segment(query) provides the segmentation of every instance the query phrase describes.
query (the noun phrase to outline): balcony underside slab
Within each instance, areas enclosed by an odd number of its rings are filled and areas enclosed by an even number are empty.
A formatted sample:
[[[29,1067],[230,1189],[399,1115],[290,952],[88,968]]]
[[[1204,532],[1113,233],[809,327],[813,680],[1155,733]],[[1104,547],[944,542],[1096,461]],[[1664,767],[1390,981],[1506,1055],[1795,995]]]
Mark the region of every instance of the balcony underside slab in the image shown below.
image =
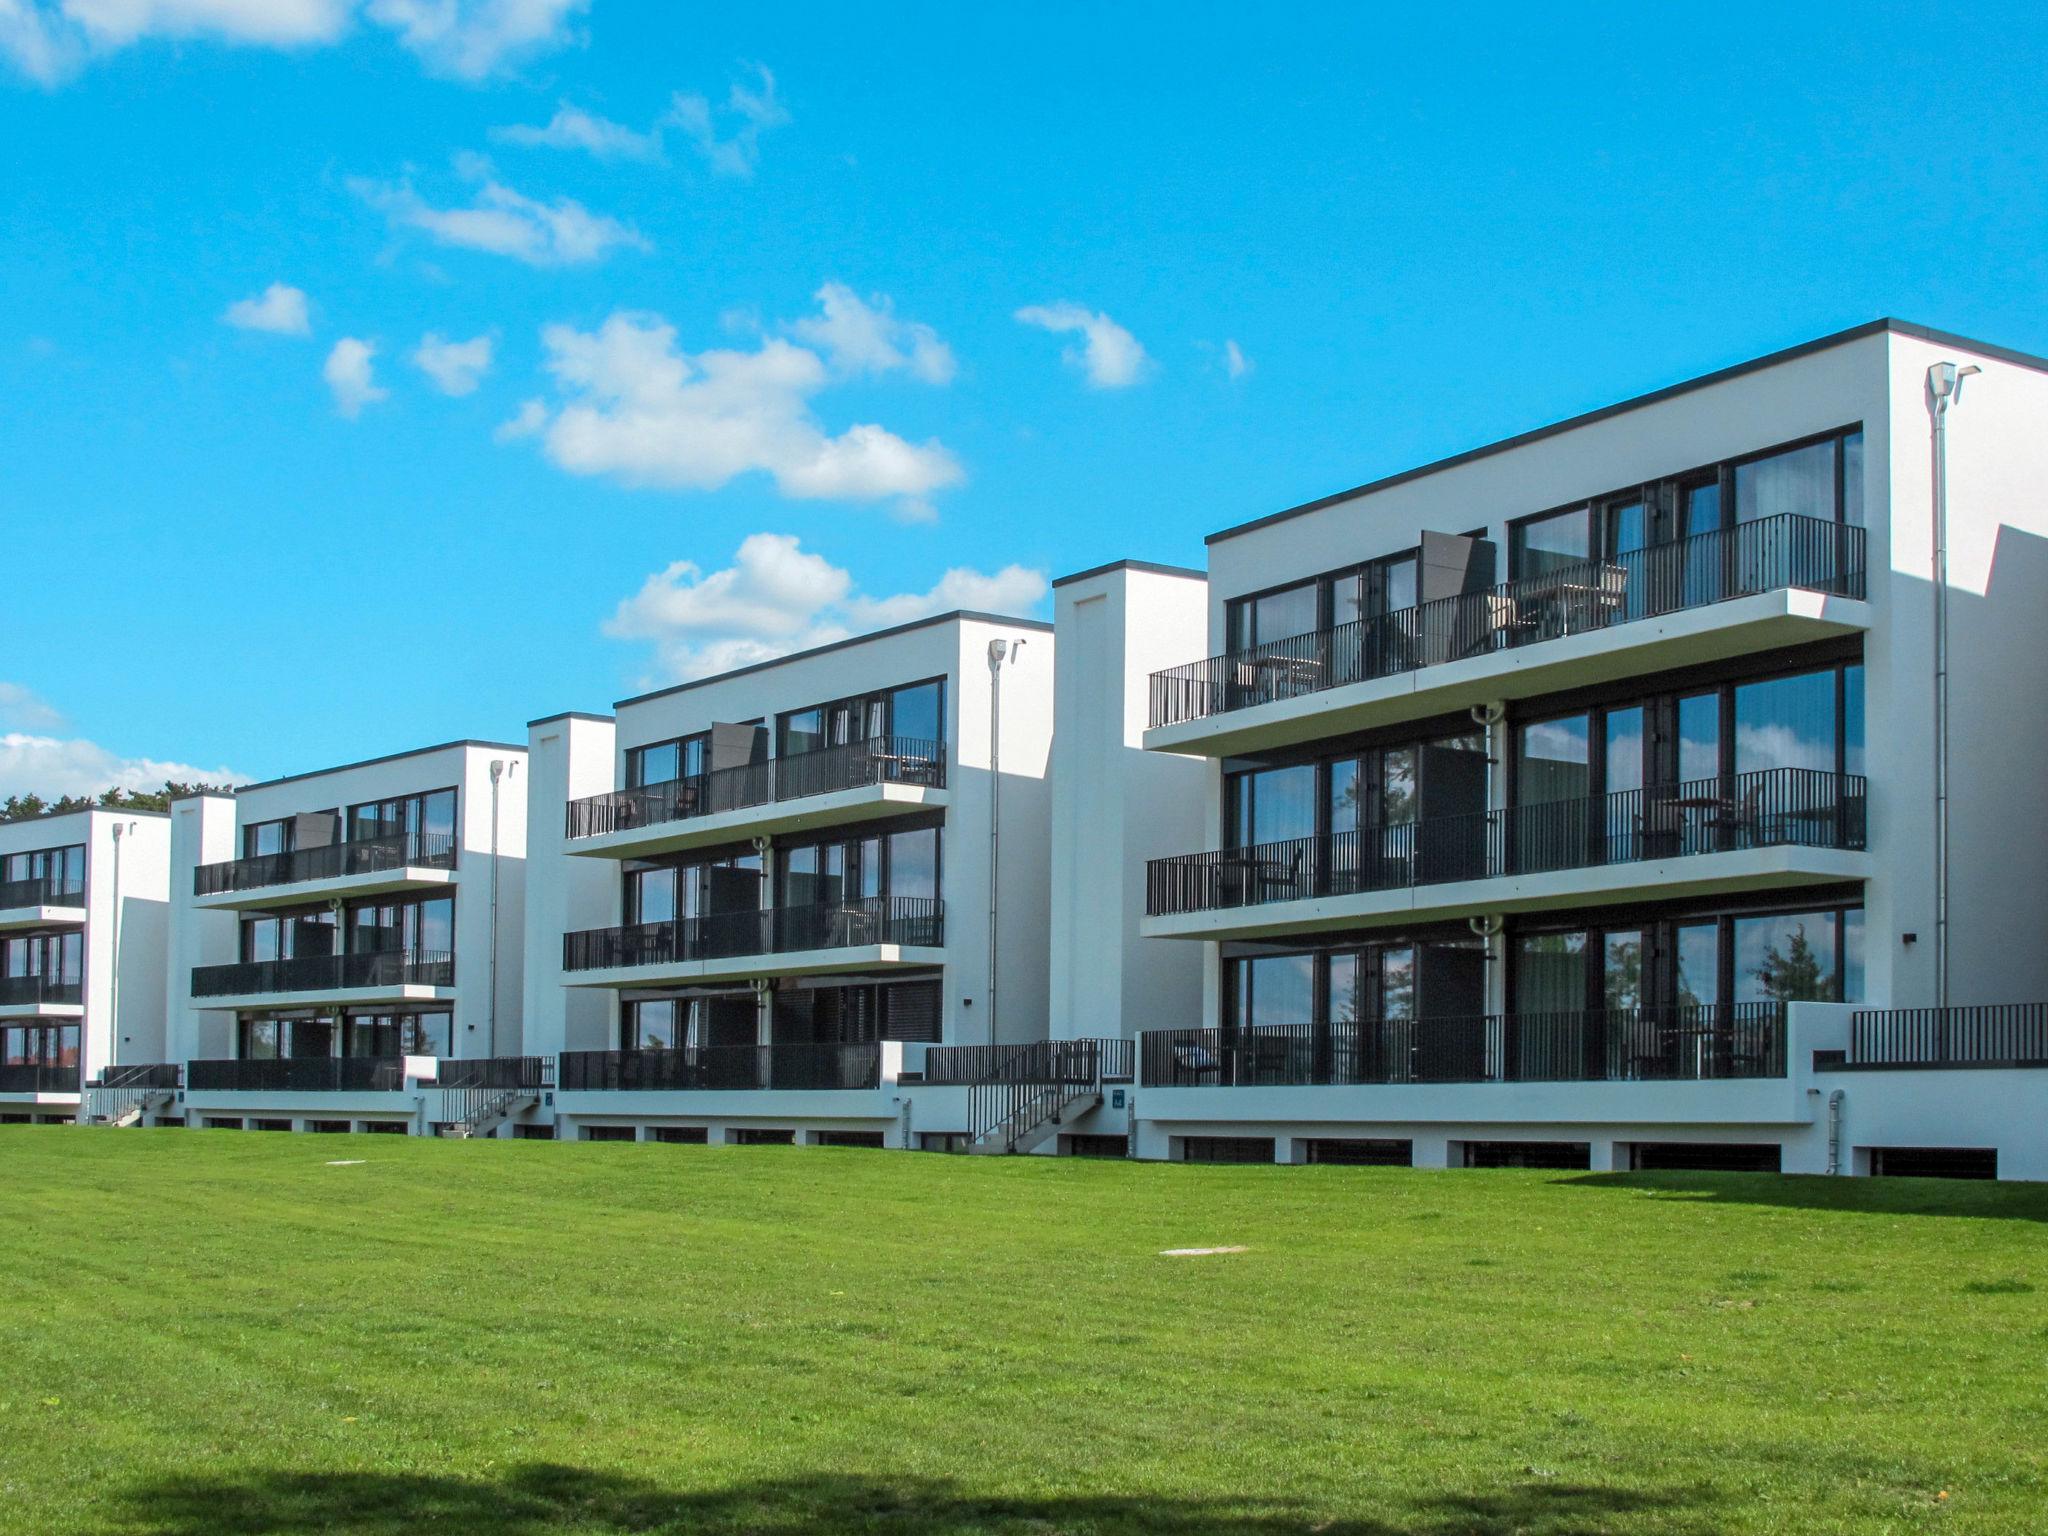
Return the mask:
[[[937,967],[944,963],[945,951],[935,947],[880,944],[719,959],[684,960],[565,973],[563,985],[600,988],[642,988],[744,980],[764,977],[863,972]]]
[[[1440,920],[1474,914],[1528,912],[1782,888],[1867,879],[1873,866],[1868,852],[1793,846],[1689,855],[1676,858],[1269,903],[1229,909],[1142,918],[1139,930],[1145,938],[1253,939]]]
[[[1532,697],[1864,631],[1872,626],[1870,603],[1797,589],[1781,589],[1376,679],[1149,729],[1143,737],[1145,748],[1207,758],[1240,755],[1445,713],[1489,701]]]
[[[456,882],[455,870],[414,866],[405,866],[387,870],[300,881],[193,897],[193,906],[210,910],[250,910],[301,904],[332,898],[349,898],[448,887]]]
[[[456,996],[456,988],[394,983],[387,985],[353,988],[241,994],[219,997],[193,997],[192,1006],[202,1009],[233,1010],[270,1010],[312,1008],[336,1008],[366,1004],[439,1002],[452,1003]]]
[[[618,859],[643,857],[689,848],[726,843],[757,836],[782,836],[830,826],[852,824],[950,805],[947,789],[888,782],[845,790],[636,827],[567,842],[564,851],[579,856]]]
[[[82,926],[87,921],[87,911],[82,907],[47,905],[30,906],[0,909],[0,931],[59,926]]]
[[[1450,1084],[1385,1084],[1330,1086],[1144,1087],[1139,1096],[1139,1117],[1171,1128],[1174,1124],[1278,1127],[1288,1134],[1313,1134],[1312,1126],[1330,1126],[1355,1134],[1363,1127],[1458,1124],[1540,1127],[1553,1132],[1574,1126],[1651,1125],[1805,1127],[1815,1116],[1803,1086],[1785,1078],[1741,1080]]]
[[[67,1020],[80,1020],[84,1013],[83,1005],[75,1003],[31,1002],[0,1004],[0,1021]]]

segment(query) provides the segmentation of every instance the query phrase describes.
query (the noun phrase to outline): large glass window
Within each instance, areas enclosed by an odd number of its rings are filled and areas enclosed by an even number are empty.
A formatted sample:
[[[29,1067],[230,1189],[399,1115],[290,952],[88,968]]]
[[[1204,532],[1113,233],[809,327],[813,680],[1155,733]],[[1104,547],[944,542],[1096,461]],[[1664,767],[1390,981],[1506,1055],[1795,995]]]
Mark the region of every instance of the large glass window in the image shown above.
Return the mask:
[[[760,907],[762,868],[760,856],[750,851],[709,860],[672,864],[629,863],[623,871],[625,920],[629,923],[669,921],[755,910]]]
[[[243,855],[250,858],[276,855],[292,851],[294,822],[291,817],[246,825],[242,829]]]
[[[1735,1002],[1799,1001],[1860,1001],[1862,913],[1821,911],[1736,918],[1733,925]]]
[[[31,933],[0,938],[0,974],[13,978],[36,976],[53,983],[75,985],[82,981],[83,955],[83,935],[75,930],[57,934]]]
[[[1591,792],[1591,757],[1590,716],[1581,714],[1521,725],[1516,732],[1515,780],[1517,801],[1526,805],[1581,798]]]
[[[1525,1014],[1582,1011],[1586,1005],[1587,983],[1585,964],[1587,935],[1582,932],[1523,934],[1516,939],[1514,970],[1514,1011]]]
[[[456,828],[456,791],[452,787],[435,791],[362,803],[347,808],[346,836],[349,842],[405,838],[415,849],[423,843],[436,852],[452,846]]]
[[[678,1016],[684,1005],[675,999],[632,1000],[625,1004],[622,1024],[623,1048],[629,1050],[671,1050],[679,1048],[684,1041],[678,1031]]]
[[[937,826],[891,833],[888,838],[888,894],[893,897],[937,900],[939,893],[939,854],[940,832]]]
[[[1232,1021],[1241,1028],[1308,1023],[1314,1020],[1314,955],[1305,953],[1241,958],[1233,962]]]
[[[413,1013],[358,1013],[347,1016],[343,1037],[343,1054],[348,1056],[385,1058],[408,1055],[421,1055],[452,1059],[452,1014],[439,1010]]]
[[[31,881],[45,882],[55,892],[84,894],[86,846],[81,844],[0,855],[0,883]]]
[[[1315,820],[1317,773],[1313,763],[1235,774],[1228,780],[1229,841],[1233,847],[1246,847],[1316,835]]]
[[[1735,511],[1738,524],[1778,515],[1794,514],[1832,520],[1836,517],[1837,442],[1830,440],[1738,464],[1734,472]]]
[[[1837,765],[1837,673],[1834,668],[1740,685],[1735,688],[1735,773],[1740,774],[1775,768],[1805,768],[1834,772]]]
[[[0,1064],[10,1066],[74,1067],[78,1064],[79,1027],[72,1025],[22,1025],[0,1028]]]
[[[1543,576],[1592,558],[1592,508],[1577,507],[1515,523],[1510,530],[1510,575],[1516,579]]]
[[[889,735],[937,744],[944,741],[945,725],[945,684],[940,678],[783,713],[777,717],[777,753],[785,757]]]
[[[335,914],[324,906],[277,913],[251,914],[243,918],[241,932],[241,958],[245,963],[328,955],[337,953]]]
[[[935,680],[894,690],[890,697],[888,733],[892,736],[935,745],[944,742],[944,682]]]
[[[1319,625],[1319,582],[1311,580],[1269,593],[1235,601],[1231,606],[1231,649],[1239,650],[1313,632]]]

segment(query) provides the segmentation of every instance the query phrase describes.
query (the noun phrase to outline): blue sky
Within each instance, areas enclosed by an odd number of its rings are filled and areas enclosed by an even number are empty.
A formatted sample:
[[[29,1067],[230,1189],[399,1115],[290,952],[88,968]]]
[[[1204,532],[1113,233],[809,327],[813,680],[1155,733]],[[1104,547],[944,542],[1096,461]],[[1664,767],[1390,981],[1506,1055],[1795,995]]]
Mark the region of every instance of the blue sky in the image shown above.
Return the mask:
[[[149,777],[161,763],[265,777],[459,736],[521,737],[526,719],[940,605],[1042,608],[1044,579],[1122,556],[1198,564],[1212,529],[1884,313],[2048,353],[2043,16],[2027,7],[1502,8],[1438,16],[1375,8],[691,6],[587,0],[0,0],[0,520],[8,556],[0,631],[0,792]]]

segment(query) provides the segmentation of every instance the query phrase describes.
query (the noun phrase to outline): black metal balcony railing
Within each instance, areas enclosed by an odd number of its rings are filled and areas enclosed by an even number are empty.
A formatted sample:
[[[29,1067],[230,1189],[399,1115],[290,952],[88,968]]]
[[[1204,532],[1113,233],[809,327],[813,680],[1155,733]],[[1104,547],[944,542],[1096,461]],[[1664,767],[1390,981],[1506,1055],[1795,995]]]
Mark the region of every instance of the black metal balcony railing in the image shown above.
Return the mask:
[[[1037,1043],[1005,1044],[931,1046],[924,1055],[923,1080],[929,1084],[967,1085],[1001,1080],[1022,1070],[1029,1071],[1036,1068],[1028,1054]],[[1128,1081],[1134,1076],[1136,1041],[1117,1037],[1084,1037],[1084,1042],[1099,1062],[1099,1076],[1105,1080]]]
[[[1142,1035],[1142,1080],[1149,1086],[1282,1086],[1438,1083],[1709,1080],[1783,1077],[1786,1070],[1784,1004],[1757,1003],[1650,1009],[1371,1020],[1330,1024],[1149,1031]]]
[[[563,1091],[720,1091],[770,1089],[793,1090],[868,1090],[880,1085],[880,1046],[873,1041],[853,1044],[822,1043],[689,1047],[661,1050],[565,1052],[560,1058],[560,1086]]]
[[[1852,850],[1866,846],[1866,779],[1822,770],[1779,768],[1710,780],[1521,806],[1148,861],[1147,912],[1154,916],[1248,907],[1271,903],[1768,847],[1799,846]]]
[[[1857,1011],[1851,1017],[1847,1065],[1910,1067],[2048,1066],[2048,1002],[1964,1007]]]
[[[83,988],[80,979],[44,974],[31,974],[16,976],[0,976],[0,1006],[44,1004],[78,1005],[82,1002]]]
[[[536,1056],[479,1058],[466,1060],[440,1059],[437,1063],[437,1076],[431,1086],[445,1090],[479,1089],[483,1090],[540,1092],[554,1088],[555,1058]]]
[[[411,985],[445,987],[454,985],[454,956],[448,952],[391,950],[232,963],[195,967],[192,974],[192,994],[196,997],[220,997],[260,994],[315,992]]]
[[[180,1087],[181,1069],[177,1063],[109,1065],[103,1068],[99,1079],[86,1086],[93,1088],[115,1090],[171,1091]]]
[[[1151,678],[1150,723],[1156,727],[1184,722],[1787,587],[1857,598],[1865,593],[1865,535],[1858,526],[1786,513],[1599,560],[1582,561],[1538,575],[1155,672]]]
[[[77,1093],[81,1087],[81,1070],[76,1062],[69,1064],[43,1063],[14,1063],[0,1064],[0,1093],[13,1094],[48,1093]]]
[[[45,906],[51,907],[82,908],[86,905],[86,895],[82,882],[69,881],[49,876],[38,876],[19,880],[0,882],[0,910]]]
[[[943,943],[943,902],[933,898],[877,897],[826,905],[752,910],[567,933],[564,937],[564,970],[582,971],[884,944],[936,947]]]
[[[400,1092],[405,1084],[403,1057],[301,1057],[264,1059],[193,1060],[187,1064],[187,1089],[192,1092]]]
[[[942,742],[910,737],[879,737],[571,801],[567,807],[566,836],[576,839],[885,783],[944,788],[945,754]]]
[[[203,865],[195,870],[195,895],[207,896],[302,882],[385,872],[408,867],[451,870],[457,866],[458,846],[453,835],[425,833],[363,839]]]

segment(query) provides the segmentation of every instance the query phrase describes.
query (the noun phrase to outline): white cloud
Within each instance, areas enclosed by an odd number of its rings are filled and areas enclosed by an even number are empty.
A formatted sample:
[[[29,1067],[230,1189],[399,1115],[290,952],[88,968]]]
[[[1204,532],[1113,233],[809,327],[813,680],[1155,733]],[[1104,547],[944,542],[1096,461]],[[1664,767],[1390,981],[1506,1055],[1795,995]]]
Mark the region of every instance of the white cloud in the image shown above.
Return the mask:
[[[1068,301],[1054,304],[1026,306],[1014,312],[1016,321],[1058,334],[1077,333],[1083,338],[1080,348],[1069,347],[1062,353],[1065,362],[1082,369],[1090,386],[1099,389],[1122,388],[1138,383],[1151,370],[1151,359],[1136,338],[1107,315]]]
[[[0,0],[0,52],[28,77],[54,86],[94,59],[154,38],[209,41],[290,51],[330,45],[344,37],[358,13],[359,0]],[[571,40],[570,18],[587,10],[590,0],[369,0],[363,12],[372,23],[389,29],[433,71],[472,80],[483,78],[533,54]]]
[[[929,325],[900,320],[894,315],[892,301],[880,294],[866,301],[844,284],[829,281],[816,294],[822,313],[789,323],[789,332],[823,351],[837,372],[879,374],[904,367],[930,384],[949,384],[957,370],[950,348]]]
[[[481,184],[471,206],[436,208],[419,196],[407,181],[391,185],[357,177],[348,184],[360,198],[384,212],[394,223],[425,230],[437,243],[503,255],[537,266],[575,265],[599,261],[618,247],[649,251],[652,246],[632,227],[606,216],[593,214],[573,199],[558,198],[551,204],[527,197],[497,180],[486,162],[474,156],[457,161],[460,172]]]
[[[774,76],[765,66],[755,65],[759,81],[758,90],[734,81],[723,104],[714,104],[699,94],[676,93],[665,122],[682,130],[704,161],[716,174],[750,178],[759,162],[759,137],[769,129],[787,124],[792,119],[777,97]],[[721,125],[730,129],[722,137]]]
[[[856,593],[851,575],[819,555],[803,551],[794,536],[758,532],[742,542],[730,567],[705,574],[694,562],[679,561],[648,577],[638,592],[621,602],[603,629],[612,638],[653,642],[662,675],[675,680],[706,676],[839,640],[859,631],[901,623],[958,608],[1011,611],[1037,606],[1049,590],[1044,574],[1013,565],[990,576],[964,567],[947,571],[929,592],[868,599]]]
[[[599,159],[659,160],[663,155],[659,130],[643,133],[622,124],[590,114],[563,101],[547,124],[539,126],[516,124],[491,128],[491,138],[524,146],[582,150]]]
[[[30,730],[53,730],[64,722],[62,714],[25,685],[0,680],[0,725]]]
[[[279,334],[304,336],[310,334],[307,296],[301,289],[279,282],[272,282],[260,295],[235,301],[228,306],[222,317],[225,323],[238,328]]]
[[[205,768],[173,761],[121,756],[91,741],[20,732],[0,733],[0,797],[35,793],[50,801],[65,796],[95,796],[109,788],[158,789],[166,782],[201,782],[218,784],[248,782],[248,777],[225,767]]]
[[[570,18],[586,11],[591,0],[370,0],[366,13],[373,22],[394,29],[402,45],[421,57],[431,71],[475,81],[499,72],[522,59],[559,46],[571,39]],[[266,0],[247,0],[252,4],[262,5]]]
[[[364,407],[386,399],[389,392],[375,384],[373,372],[374,344],[355,338],[345,337],[338,341],[329,354],[323,367],[323,375],[333,394],[337,411],[346,418],[355,419]]]
[[[522,403],[515,415],[499,425],[494,432],[494,440],[502,444],[537,435],[546,427],[549,418],[545,402],[538,398],[529,398]]]
[[[442,393],[451,396],[467,395],[475,390],[482,376],[491,366],[493,354],[493,338],[485,333],[462,343],[449,341],[430,331],[424,335],[411,360],[433,380]]]
[[[1223,345],[1223,355],[1225,370],[1230,379],[1235,380],[1244,378],[1254,370],[1255,364],[1244,354],[1239,345],[1234,339],[1226,339]]]
[[[617,312],[591,333],[561,323],[542,328],[546,365],[563,400],[540,427],[525,410],[515,422],[520,431],[538,431],[551,462],[572,474],[609,476],[628,485],[710,490],[751,471],[769,474],[785,497],[876,502],[894,499],[912,515],[929,515],[925,497],[963,478],[955,457],[934,439],[915,445],[875,424],[858,424],[829,436],[812,411],[811,400],[832,383],[831,370],[817,353],[778,337],[764,338],[756,350],[713,349],[691,355],[677,348],[675,329],[659,315]]]

